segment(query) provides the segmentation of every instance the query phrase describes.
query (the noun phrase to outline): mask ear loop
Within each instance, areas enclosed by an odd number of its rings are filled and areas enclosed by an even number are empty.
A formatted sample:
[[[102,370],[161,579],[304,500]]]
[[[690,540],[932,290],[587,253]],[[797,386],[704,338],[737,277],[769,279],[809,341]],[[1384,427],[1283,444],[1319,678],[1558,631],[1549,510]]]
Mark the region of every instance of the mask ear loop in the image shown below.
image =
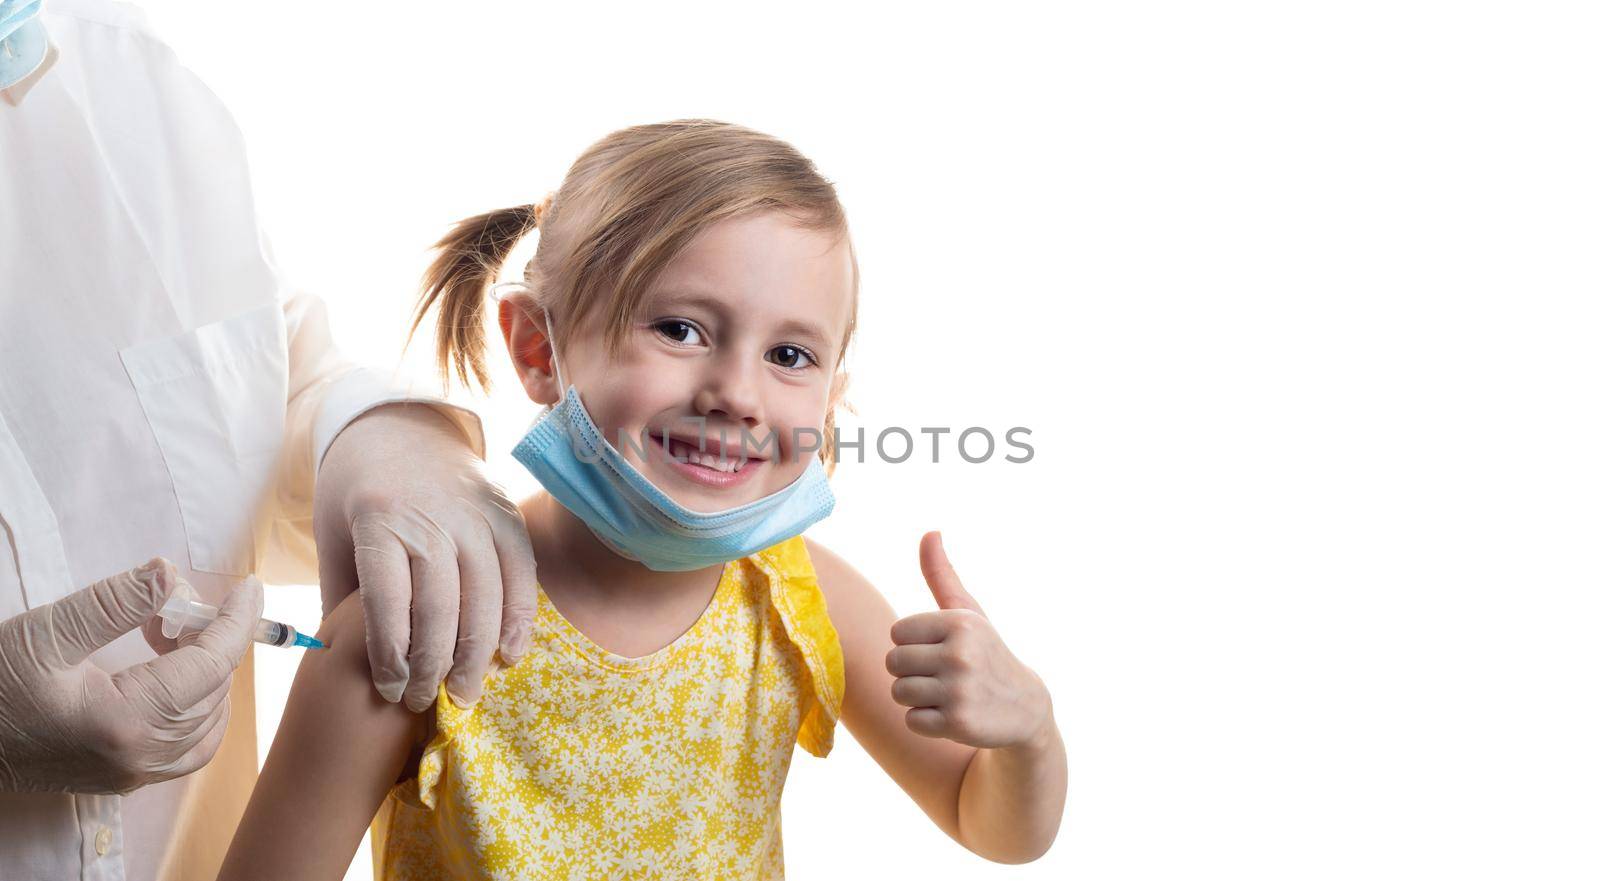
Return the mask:
[[[565,397],[567,387],[562,377],[553,332],[553,325],[548,309],[542,309],[545,317],[545,326],[547,337],[551,350],[552,363],[555,369],[559,386],[559,393],[561,397]]]
[[[555,369],[559,387],[558,392],[558,399],[565,397],[566,385],[562,376],[554,340],[552,319],[547,308],[541,307],[545,319],[544,323],[548,341],[551,348],[552,362]],[[531,289],[524,281],[507,281],[491,285],[489,289],[489,297],[496,302],[501,302],[504,298],[502,291],[509,289],[518,289],[531,293]]]
[[[491,285],[488,292],[489,298],[498,303],[503,300],[504,296],[502,290],[506,289],[517,288],[531,293],[531,289],[524,281],[507,281]]]

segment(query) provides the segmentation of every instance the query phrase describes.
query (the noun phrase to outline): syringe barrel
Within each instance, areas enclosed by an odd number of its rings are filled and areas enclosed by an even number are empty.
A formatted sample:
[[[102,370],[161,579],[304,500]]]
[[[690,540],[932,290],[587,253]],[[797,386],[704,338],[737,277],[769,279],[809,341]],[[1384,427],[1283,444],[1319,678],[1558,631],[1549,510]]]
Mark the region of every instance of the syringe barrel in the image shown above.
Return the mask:
[[[177,586],[158,614],[163,618],[163,634],[170,638],[178,638],[185,633],[204,629],[219,613],[217,607],[200,601],[197,594],[187,582],[180,578]],[[274,646],[293,646],[296,640],[296,631],[289,625],[263,618],[257,622],[253,632],[253,639],[257,642]]]
[[[252,636],[256,642],[282,647],[295,645],[296,632],[292,626],[263,618],[258,623]]]

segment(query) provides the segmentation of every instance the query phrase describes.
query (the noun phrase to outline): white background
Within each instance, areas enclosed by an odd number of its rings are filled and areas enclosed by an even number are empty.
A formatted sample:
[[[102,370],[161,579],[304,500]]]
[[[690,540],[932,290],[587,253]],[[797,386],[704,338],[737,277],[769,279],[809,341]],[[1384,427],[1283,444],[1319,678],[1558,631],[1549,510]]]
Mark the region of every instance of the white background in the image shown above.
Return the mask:
[[[155,25],[233,110],[249,142],[260,204],[286,270],[327,299],[343,347],[365,361],[394,365],[427,247],[458,217],[543,197],[585,146],[619,126],[697,115],[739,122],[790,140],[836,182],[852,222],[862,266],[861,328],[850,363],[858,426],[1032,427],[1036,458],[1026,465],[951,461],[840,467],[837,513],[811,533],[856,563],[904,615],[934,607],[915,563],[919,534],[943,528],[954,563],[1014,651],[1047,679],[1068,748],[1071,779],[1065,824],[1051,852],[1029,866],[990,865],[943,836],[844,733],[828,760],[797,755],[784,802],[790,877],[1055,878],[1594,878],[1600,872],[1595,533],[1600,524],[1596,238],[1600,231],[1597,21],[1582,3],[1079,3],[1047,20],[1034,4],[654,5],[148,2]],[[483,400],[494,472],[520,497],[534,486],[507,451],[536,411],[512,385]],[[269,738],[296,659],[260,651],[262,740]],[[268,607],[307,627],[317,616],[312,588],[283,588]]]

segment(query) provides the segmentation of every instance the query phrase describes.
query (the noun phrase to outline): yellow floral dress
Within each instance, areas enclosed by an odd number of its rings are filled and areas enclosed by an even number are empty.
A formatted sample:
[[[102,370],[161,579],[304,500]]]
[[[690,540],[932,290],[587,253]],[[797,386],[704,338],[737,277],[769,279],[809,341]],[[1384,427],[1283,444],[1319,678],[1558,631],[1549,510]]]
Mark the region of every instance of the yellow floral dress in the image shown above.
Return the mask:
[[[699,619],[673,643],[644,657],[628,658],[600,648],[561,616],[540,588],[530,653],[515,666],[489,675],[480,701],[466,710],[453,705],[442,688],[436,710],[438,733],[425,748],[417,776],[392,790],[371,826],[376,879],[767,879],[784,877],[779,804],[795,743],[818,757],[829,753],[845,687],[842,653],[803,540],[798,536],[725,566],[713,598]]]

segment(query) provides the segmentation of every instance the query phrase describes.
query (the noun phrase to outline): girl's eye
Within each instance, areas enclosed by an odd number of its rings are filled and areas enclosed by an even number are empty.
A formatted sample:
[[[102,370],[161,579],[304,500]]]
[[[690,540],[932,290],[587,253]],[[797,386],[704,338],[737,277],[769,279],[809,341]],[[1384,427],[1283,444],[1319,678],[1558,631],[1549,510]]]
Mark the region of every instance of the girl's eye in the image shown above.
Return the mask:
[[[768,352],[768,359],[788,369],[799,370],[816,363],[816,359],[807,351],[797,346],[789,345],[779,345]]]
[[[654,326],[658,331],[676,343],[683,345],[698,345],[700,341],[700,335],[698,329],[693,325],[685,321],[674,319],[668,319],[656,322]]]

